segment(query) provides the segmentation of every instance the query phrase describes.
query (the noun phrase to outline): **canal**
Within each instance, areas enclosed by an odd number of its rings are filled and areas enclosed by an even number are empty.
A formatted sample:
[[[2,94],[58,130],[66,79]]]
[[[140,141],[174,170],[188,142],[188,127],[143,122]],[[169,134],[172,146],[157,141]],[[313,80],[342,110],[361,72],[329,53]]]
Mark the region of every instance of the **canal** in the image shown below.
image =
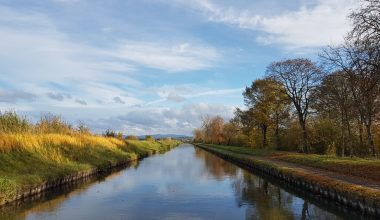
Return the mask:
[[[0,214],[0,219],[219,219],[360,219],[360,217],[348,211],[309,195],[304,195],[296,190],[276,182],[267,177],[250,173],[203,150],[188,144],[184,144],[166,153],[150,157],[132,164],[128,167],[113,173],[105,177],[89,180],[74,186],[48,193],[21,204],[2,208]]]

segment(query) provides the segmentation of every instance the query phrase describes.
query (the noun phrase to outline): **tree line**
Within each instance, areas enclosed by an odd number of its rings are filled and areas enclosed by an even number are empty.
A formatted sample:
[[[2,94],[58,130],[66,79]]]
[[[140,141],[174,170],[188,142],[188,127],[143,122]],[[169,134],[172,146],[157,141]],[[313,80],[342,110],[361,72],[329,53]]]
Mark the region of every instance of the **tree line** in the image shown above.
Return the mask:
[[[329,46],[321,51],[317,63],[306,58],[288,59],[274,62],[267,66],[265,76],[252,82],[243,93],[245,109],[237,108],[232,119],[226,123],[220,116],[203,116],[202,121],[202,126],[194,131],[194,139],[199,142],[256,147],[274,147],[284,150],[296,150],[306,153],[333,153],[343,156],[377,156],[380,144],[380,0],[362,0],[361,6],[350,14],[349,18],[352,23],[352,29],[346,34],[344,42],[339,45]]]

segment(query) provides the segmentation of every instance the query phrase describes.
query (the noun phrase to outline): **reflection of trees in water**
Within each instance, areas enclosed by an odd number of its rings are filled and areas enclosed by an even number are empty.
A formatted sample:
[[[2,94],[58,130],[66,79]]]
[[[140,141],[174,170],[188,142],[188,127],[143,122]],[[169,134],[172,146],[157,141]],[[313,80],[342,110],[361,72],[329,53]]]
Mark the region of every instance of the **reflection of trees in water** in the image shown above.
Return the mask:
[[[238,207],[246,207],[246,219],[298,219],[302,220],[311,219],[337,219],[334,215],[320,209],[316,206],[309,203],[308,201],[297,198],[278,187],[271,184],[266,180],[252,174],[237,167],[237,166],[201,149],[195,148],[195,155],[203,161],[208,172],[218,179],[221,179],[227,175],[234,178],[232,186],[235,194]]]
[[[247,206],[246,215],[246,219],[295,219],[294,214],[291,206],[293,202],[293,197],[279,188],[270,184],[265,180],[251,174],[245,171],[234,180],[233,186],[236,197],[237,202],[239,207],[243,206]]]
[[[266,180],[256,176],[244,170],[241,175],[237,175],[233,183],[233,186],[236,197],[237,203],[239,207],[243,206],[247,206],[246,215],[246,219],[299,219],[303,220],[310,219],[336,219],[338,218],[334,215],[321,209],[305,200],[297,198],[278,187],[271,184]]]
[[[236,176],[237,172],[238,172],[239,168],[232,164],[212,154],[198,148],[195,148],[195,156],[203,161],[207,170],[207,172],[211,173],[217,179],[223,179],[223,177],[228,176]]]

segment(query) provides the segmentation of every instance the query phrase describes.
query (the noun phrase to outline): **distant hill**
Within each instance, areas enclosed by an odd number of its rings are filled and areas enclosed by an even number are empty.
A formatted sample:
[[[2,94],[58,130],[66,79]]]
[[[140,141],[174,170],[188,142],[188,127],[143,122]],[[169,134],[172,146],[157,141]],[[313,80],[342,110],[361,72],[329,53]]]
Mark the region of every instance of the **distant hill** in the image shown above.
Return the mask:
[[[154,135],[150,135],[152,136],[156,139],[168,138],[181,139],[185,139],[192,138],[192,136],[183,135],[175,134],[152,134]],[[144,139],[147,135],[141,135],[137,137],[140,139]]]

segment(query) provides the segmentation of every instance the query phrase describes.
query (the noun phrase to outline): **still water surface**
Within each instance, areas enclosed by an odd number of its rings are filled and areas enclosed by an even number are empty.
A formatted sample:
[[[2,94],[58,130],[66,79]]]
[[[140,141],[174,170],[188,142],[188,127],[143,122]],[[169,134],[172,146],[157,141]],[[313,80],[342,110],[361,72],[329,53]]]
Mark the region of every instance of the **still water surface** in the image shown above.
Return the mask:
[[[295,191],[285,189],[267,179],[250,173],[205,151],[188,144],[184,144],[167,153],[147,158],[123,170],[108,176],[103,179],[81,184],[69,192],[60,192],[35,201],[24,204],[20,207],[10,207],[0,212],[0,218],[17,219],[219,219],[349,219],[358,219],[359,217],[322,202],[317,202],[312,197],[308,198],[299,194]]]

